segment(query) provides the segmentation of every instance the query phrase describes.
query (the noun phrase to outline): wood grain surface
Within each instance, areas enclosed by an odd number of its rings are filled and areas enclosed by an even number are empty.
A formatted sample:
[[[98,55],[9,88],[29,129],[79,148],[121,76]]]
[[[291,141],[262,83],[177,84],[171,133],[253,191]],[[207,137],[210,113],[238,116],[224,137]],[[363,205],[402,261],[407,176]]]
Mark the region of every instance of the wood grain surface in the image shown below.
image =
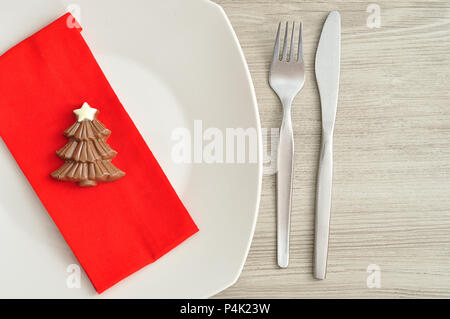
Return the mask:
[[[278,21],[295,20],[304,22],[304,45],[306,65],[306,84],[294,102],[292,115],[295,135],[295,175],[291,233],[291,259],[289,269],[279,269],[276,264],[276,192],[275,175],[264,175],[260,212],[252,246],[241,277],[235,285],[216,296],[222,298],[366,298],[450,297],[450,4],[447,0],[435,1],[365,1],[215,0],[225,10],[240,41],[253,78],[263,128],[277,128],[281,123],[280,103],[268,84],[268,72]],[[321,129],[320,106],[314,71],[315,52],[323,23],[330,9],[340,11],[342,18],[342,56],[340,93],[334,140],[334,182],[327,280],[319,281],[312,279],[315,186]],[[372,3],[380,5],[381,28],[369,28],[367,6]],[[368,288],[367,277],[374,274],[367,271],[369,264],[380,268],[380,287]]]

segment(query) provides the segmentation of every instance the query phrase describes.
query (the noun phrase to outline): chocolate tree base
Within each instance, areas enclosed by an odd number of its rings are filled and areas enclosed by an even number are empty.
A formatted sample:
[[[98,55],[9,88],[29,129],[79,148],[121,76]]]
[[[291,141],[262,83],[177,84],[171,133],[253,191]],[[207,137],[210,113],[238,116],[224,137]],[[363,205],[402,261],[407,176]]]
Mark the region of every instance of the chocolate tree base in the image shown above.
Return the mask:
[[[79,182],[79,186],[82,187],[90,187],[95,186],[98,184],[94,181],[90,180],[87,180]]]

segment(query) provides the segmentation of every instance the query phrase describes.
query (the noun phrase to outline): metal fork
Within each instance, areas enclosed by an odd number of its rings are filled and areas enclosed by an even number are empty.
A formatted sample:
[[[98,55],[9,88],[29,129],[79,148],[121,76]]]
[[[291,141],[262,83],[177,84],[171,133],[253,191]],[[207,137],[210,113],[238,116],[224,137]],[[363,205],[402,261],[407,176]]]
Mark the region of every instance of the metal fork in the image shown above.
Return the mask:
[[[295,22],[292,23],[292,32],[290,42],[290,50],[289,57],[287,56],[288,48],[288,37],[289,23],[286,21],[286,26],[282,56],[280,60],[280,38],[281,22],[279,23],[269,77],[269,84],[278,96],[283,106],[283,118],[280,133],[280,139],[278,151],[277,196],[277,245],[278,265],[283,268],[287,268],[289,261],[289,243],[291,207],[293,180],[294,154],[294,141],[291,117],[291,107],[293,100],[302,88],[305,80],[304,69],[302,36],[303,30],[302,24],[300,22],[297,59],[295,56],[295,49],[294,44],[295,36]]]

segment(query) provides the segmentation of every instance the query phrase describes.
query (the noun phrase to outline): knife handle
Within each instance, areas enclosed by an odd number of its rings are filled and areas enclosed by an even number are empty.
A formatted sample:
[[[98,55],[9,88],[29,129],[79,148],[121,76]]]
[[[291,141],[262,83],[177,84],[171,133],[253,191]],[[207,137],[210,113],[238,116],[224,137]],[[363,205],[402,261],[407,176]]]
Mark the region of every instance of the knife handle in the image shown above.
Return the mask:
[[[289,263],[289,247],[290,223],[293,179],[294,151],[294,141],[292,125],[290,113],[290,108],[285,107],[282,125],[280,131],[280,139],[278,151],[278,162],[277,185],[277,258],[279,267],[286,268]]]
[[[317,180],[316,206],[315,221],[315,238],[314,261],[314,277],[317,279],[325,279],[327,266],[328,244],[331,207],[332,183],[333,161],[333,141],[332,134],[323,134],[322,136],[319,167],[318,171]]]

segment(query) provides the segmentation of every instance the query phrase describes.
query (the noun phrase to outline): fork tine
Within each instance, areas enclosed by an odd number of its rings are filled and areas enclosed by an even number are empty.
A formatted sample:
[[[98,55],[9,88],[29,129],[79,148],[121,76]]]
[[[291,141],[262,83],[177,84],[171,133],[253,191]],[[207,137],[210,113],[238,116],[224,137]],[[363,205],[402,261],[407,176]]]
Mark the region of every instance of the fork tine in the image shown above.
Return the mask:
[[[298,56],[297,61],[299,62],[303,62],[303,45],[302,43],[303,25],[304,24],[300,23],[299,37],[298,48]]]
[[[289,26],[287,21],[286,24],[285,34],[284,41],[283,51],[282,60],[285,61],[286,61],[287,57],[287,42],[288,32],[288,28]]]
[[[278,28],[276,38],[273,55],[273,61],[278,60],[279,60],[280,50],[280,37],[281,21],[278,26]]]
[[[295,60],[294,45],[294,36],[295,26],[295,22],[293,22],[292,29],[291,40],[290,44],[290,48],[289,61],[293,61]]]

